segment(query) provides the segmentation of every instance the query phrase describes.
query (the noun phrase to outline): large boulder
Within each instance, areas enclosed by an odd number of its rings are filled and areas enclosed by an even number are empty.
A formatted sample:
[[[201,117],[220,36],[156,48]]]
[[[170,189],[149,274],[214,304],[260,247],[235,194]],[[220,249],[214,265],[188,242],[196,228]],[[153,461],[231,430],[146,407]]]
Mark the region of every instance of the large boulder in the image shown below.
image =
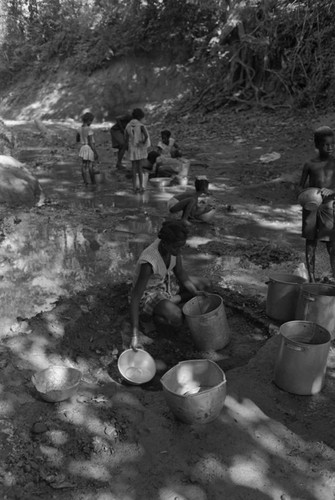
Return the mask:
[[[36,177],[20,162],[11,156],[5,155],[0,155],[0,203],[5,203],[12,207],[22,205],[30,206],[43,204],[44,196],[42,189]]]

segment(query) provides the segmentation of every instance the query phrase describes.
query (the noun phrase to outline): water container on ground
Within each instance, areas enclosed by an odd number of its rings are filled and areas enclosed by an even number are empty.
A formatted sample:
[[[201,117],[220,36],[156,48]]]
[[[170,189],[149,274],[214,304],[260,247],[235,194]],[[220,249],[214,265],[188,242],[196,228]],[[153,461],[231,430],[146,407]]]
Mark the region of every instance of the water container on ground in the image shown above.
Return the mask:
[[[300,291],[300,286],[304,283],[306,283],[306,279],[295,275],[274,273],[269,275],[266,305],[266,314],[271,318],[281,322],[287,322],[295,319],[296,309]]]
[[[204,359],[181,362],[165,373],[161,379],[164,396],[169,407],[176,417],[182,421],[189,424],[202,424],[210,422],[217,418],[224,404],[226,393],[226,381],[225,374],[217,364],[209,360]]]
[[[330,334],[325,328],[312,322],[306,321],[291,321],[283,324],[280,328],[280,345],[276,361],[274,373],[274,381],[278,387],[288,392],[300,395],[310,395],[317,394],[323,387],[330,344]]]
[[[302,285],[300,291],[296,309],[296,313],[295,320],[301,320],[312,321],[322,326],[328,330],[333,340],[335,337],[335,286],[327,284],[308,283]]]
[[[183,307],[183,311],[194,342],[197,348],[202,351],[216,350],[221,349],[229,343],[231,334],[226,315],[222,297],[216,294],[209,294],[206,296],[197,296],[188,301]]]

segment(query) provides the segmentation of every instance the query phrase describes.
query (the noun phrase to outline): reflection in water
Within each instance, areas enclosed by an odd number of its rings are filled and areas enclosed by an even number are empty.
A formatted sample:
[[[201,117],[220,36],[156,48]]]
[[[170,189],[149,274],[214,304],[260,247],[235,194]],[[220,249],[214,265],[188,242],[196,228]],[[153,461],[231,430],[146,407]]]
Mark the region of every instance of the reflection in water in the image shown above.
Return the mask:
[[[3,332],[16,321],[17,317],[28,318],[43,310],[45,310],[61,296],[69,296],[86,289],[93,285],[121,281],[131,281],[135,264],[141,252],[156,237],[164,214],[167,200],[173,193],[151,189],[142,195],[135,195],[128,191],[111,185],[111,174],[106,173],[107,182],[100,185],[83,188],[81,184],[80,169],[77,165],[58,162],[56,166],[42,168],[37,175],[48,196],[55,197],[70,208],[93,208],[98,211],[103,208],[115,213],[116,227],[98,233],[95,228],[73,222],[68,218],[63,222],[42,222],[29,214],[22,214],[22,220],[0,245],[0,310]],[[189,255],[186,248],[185,264],[189,269],[198,271],[208,264],[208,254]],[[158,216],[145,215],[146,207],[158,207]],[[138,213],[134,216],[124,216],[123,208],[131,211],[135,209]],[[26,150],[26,155],[20,161],[36,158],[36,151],[31,151],[31,158]],[[202,238],[210,237],[204,226]]]
[[[0,247],[0,272],[3,276],[0,287],[0,313],[4,324],[11,325],[17,317],[29,317],[45,309],[47,305],[54,302],[60,296],[69,295],[86,289],[90,286],[110,281],[114,282],[131,280],[135,263],[143,249],[151,242],[157,233],[160,224],[159,219],[142,218],[132,218],[120,222],[115,231],[97,233],[81,225],[77,226],[66,223],[57,226],[53,223],[40,223],[32,220],[26,214],[13,233],[9,235]],[[185,263],[191,269],[199,269],[208,264],[208,259],[213,257],[206,255],[189,255],[186,248]]]
[[[87,230],[81,226],[72,226],[67,223],[61,226],[48,223],[32,223],[27,215],[16,228],[15,232],[9,234],[0,249],[0,273],[3,277],[0,287],[0,312],[3,326],[12,324],[16,317],[29,317],[44,309],[48,303],[52,303],[61,295],[69,295],[85,289],[92,285],[111,280],[126,279],[131,276],[134,262],[148,242],[150,235],[140,238],[135,234],[128,232],[125,238],[112,238],[106,233],[97,234]]]

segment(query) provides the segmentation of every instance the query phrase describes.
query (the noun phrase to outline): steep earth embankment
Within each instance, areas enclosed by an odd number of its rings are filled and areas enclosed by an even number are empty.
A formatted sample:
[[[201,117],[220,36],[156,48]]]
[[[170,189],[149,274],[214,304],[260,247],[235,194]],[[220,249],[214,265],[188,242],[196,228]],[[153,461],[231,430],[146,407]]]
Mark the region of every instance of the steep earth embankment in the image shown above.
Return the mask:
[[[25,120],[38,117],[43,118],[63,119],[68,118],[79,119],[84,109],[90,108],[94,113],[98,121],[111,119],[129,108],[140,106],[149,105],[151,110],[167,106],[170,99],[176,99],[185,92],[185,74],[182,67],[177,65],[170,65],[162,57],[155,60],[144,59],[127,59],[119,58],[108,68],[86,75],[56,66],[46,74],[37,76],[33,74],[26,76],[11,87],[2,97],[0,104],[0,115],[6,119]]]

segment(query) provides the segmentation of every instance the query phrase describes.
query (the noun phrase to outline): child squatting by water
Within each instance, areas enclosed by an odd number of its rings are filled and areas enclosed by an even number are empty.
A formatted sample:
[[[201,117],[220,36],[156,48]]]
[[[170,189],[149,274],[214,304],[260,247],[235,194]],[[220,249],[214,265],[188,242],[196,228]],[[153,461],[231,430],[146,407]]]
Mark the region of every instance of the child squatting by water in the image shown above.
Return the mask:
[[[197,218],[207,210],[206,204],[202,207],[199,206],[199,198],[203,195],[208,195],[209,180],[204,176],[200,176],[195,179],[195,192],[188,192],[173,196],[168,202],[168,208],[170,213],[174,214],[180,212],[182,212],[181,220],[187,225],[191,224],[188,218]]]
[[[204,294],[210,286],[210,281],[206,278],[189,276],[183,265],[181,251],[187,240],[187,229],[184,223],[180,221],[165,221],[162,226],[155,241],[145,249],[140,256],[136,265],[130,299],[130,316],[132,332],[131,347],[135,349],[140,346],[139,317],[141,311],[152,318],[158,329],[162,327],[177,328],[181,326],[183,321],[183,315],[180,305],[191,297]]]

